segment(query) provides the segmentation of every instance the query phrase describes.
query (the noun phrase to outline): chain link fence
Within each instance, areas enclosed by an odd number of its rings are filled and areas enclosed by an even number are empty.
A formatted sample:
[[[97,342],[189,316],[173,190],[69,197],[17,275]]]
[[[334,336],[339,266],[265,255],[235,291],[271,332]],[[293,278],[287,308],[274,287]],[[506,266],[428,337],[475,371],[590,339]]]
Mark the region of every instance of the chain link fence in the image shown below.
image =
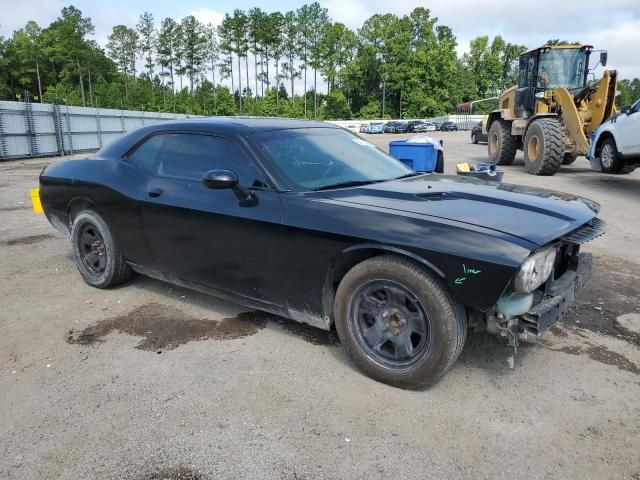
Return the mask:
[[[0,161],[13,159],[61,155],[95,151],[131,130],[140,126],[166,120],[191,117],[187,115],[180,114],[81,107],[55,104],[33,103],[29,92],[24,92],[23,102],[0,101]]]

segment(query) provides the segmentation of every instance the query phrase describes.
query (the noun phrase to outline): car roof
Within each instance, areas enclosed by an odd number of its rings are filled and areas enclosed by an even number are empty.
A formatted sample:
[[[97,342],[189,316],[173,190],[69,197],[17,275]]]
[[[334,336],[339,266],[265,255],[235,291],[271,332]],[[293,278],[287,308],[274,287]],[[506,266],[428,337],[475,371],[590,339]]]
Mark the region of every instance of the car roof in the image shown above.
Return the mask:
[[[119,138],[96,154],[97,156],[114,157],[122,156],[140,141],[149,135],[161,132],[191,131],[202,132],[207,132],[211,131],[225,135],[237,135],[246,137],[255,133],[279,130],[307,128],[325,128],[341,130],[341,128],[332,124],[318,121],[284,118],[260,117],[237,117],[215,117],[187,118],[157,122],[140,127]]]
[[[174,127],[179,126],[190,125],[202,127],[207,125],[232,129],[235,127],[243,130],[247,129],[255,131],[262,130],[273,130],[299,128],[326,127],[333,128],[340,128],[325,122],[310,120],[288,118],[272,117],[234,116],[228,117],[217,117],[191,118],[174,120],[153,124],[160,126],[168,125]]]

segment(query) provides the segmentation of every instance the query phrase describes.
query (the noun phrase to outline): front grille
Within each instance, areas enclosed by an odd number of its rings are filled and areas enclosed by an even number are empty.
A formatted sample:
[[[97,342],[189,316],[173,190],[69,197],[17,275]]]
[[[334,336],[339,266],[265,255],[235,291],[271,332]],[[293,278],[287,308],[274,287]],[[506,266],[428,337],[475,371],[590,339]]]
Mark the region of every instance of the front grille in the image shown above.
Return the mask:
[[[562,237],[564,241],[571,244],[580,245],[596,238],[603,234],[605,231],[606,224],[604,220],[594,217],[590,221],[573,231]]]

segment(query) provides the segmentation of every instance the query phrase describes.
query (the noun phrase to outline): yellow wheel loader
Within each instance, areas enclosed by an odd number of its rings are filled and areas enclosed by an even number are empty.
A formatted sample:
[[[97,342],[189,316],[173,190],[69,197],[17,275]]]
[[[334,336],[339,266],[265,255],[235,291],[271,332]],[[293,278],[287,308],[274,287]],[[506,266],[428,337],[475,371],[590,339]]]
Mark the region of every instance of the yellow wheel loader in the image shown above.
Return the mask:
[[[592,132],[615,112],[615,99],[617,83],[617,71],[607,69],[599,81],[587,81],[590,73],[589,60],[594,47],[586,45],[543,46],[524,53],[519,57],[519,84],[503,92],[498,101],[498,109],[491,112],[487,120],[489,161],[502,165],[511,165],[518,149],[523,150],[525,165],[528,173],[536,175],[553,175],[564,165],[571,164],[578,156],[587,154]],[[607,52],[601,51],[599,64],[606,65]]]

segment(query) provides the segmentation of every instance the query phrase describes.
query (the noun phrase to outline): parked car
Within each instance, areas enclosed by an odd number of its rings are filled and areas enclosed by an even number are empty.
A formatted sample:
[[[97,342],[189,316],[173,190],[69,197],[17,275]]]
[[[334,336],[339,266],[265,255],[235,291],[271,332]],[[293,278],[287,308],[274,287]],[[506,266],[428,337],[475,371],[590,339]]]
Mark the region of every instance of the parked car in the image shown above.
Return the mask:
[[[484,130],[482,121],[473,126],[471,133],[471,140],[473,144],[477,144],[480,142],[488,142],[488,134]]]
[[[407,127],[407,132],[411,133],[412,131],[413,133],[416,126],[426,123],[422,120],[412,120],[408,122]]]
[[[617,114],[602,124],[594,133],[587,157],[600,168],[602,172],[623,174],[633,172],[640,164],[640,99],[631,106],[624,108]]]
[[[376,134],[380,134],[384,133],[384,129],[385,123],[383,122],[373,122],[369,124],[368,131],[365,133]]]
[[[444,121],[440,126],[439,130],[444,131],[457,131],[458,127],[456,123],[451,121]]]
[[[418,174],[349,131],[326,123],[286,119],[222,117],[154,123],[132,131],[90,157],[51,163],[41,174],[39,196],[50,224],[69,236],[74,260],[83,279],[95,288],[108,288],[128,281],[134,271],[325,329],[335,324],[341,343],[356,365],[373,378],[396,386],[413,387],[431,384],[452,367],[463,347],[468,328],[496,333],[517,345],[519,341],[535,340],[559,320],[591,273],[590,254],[580,253],[581,245],[604,231],[603,222],[597,218],[598,204],[583,198],[540,189],[433,174]]]
[[[360,125],[359,132],[362,133],[369,133],[369,125],[368,123],[364,123]]]
[[[414,132],[419,133],[429,132],[438,130],[437,129],[435,124],[430,122],[426,122],[421,124],[414,127]]]
[[[407,123],[400,121],[390,121],[385,124],[384,129],[384,133],[406,133],[408,128]]]
[[[436,126],[436,130],[440,130],[440,128],[443,122],[441,121],[433,121],[432,123]]]

